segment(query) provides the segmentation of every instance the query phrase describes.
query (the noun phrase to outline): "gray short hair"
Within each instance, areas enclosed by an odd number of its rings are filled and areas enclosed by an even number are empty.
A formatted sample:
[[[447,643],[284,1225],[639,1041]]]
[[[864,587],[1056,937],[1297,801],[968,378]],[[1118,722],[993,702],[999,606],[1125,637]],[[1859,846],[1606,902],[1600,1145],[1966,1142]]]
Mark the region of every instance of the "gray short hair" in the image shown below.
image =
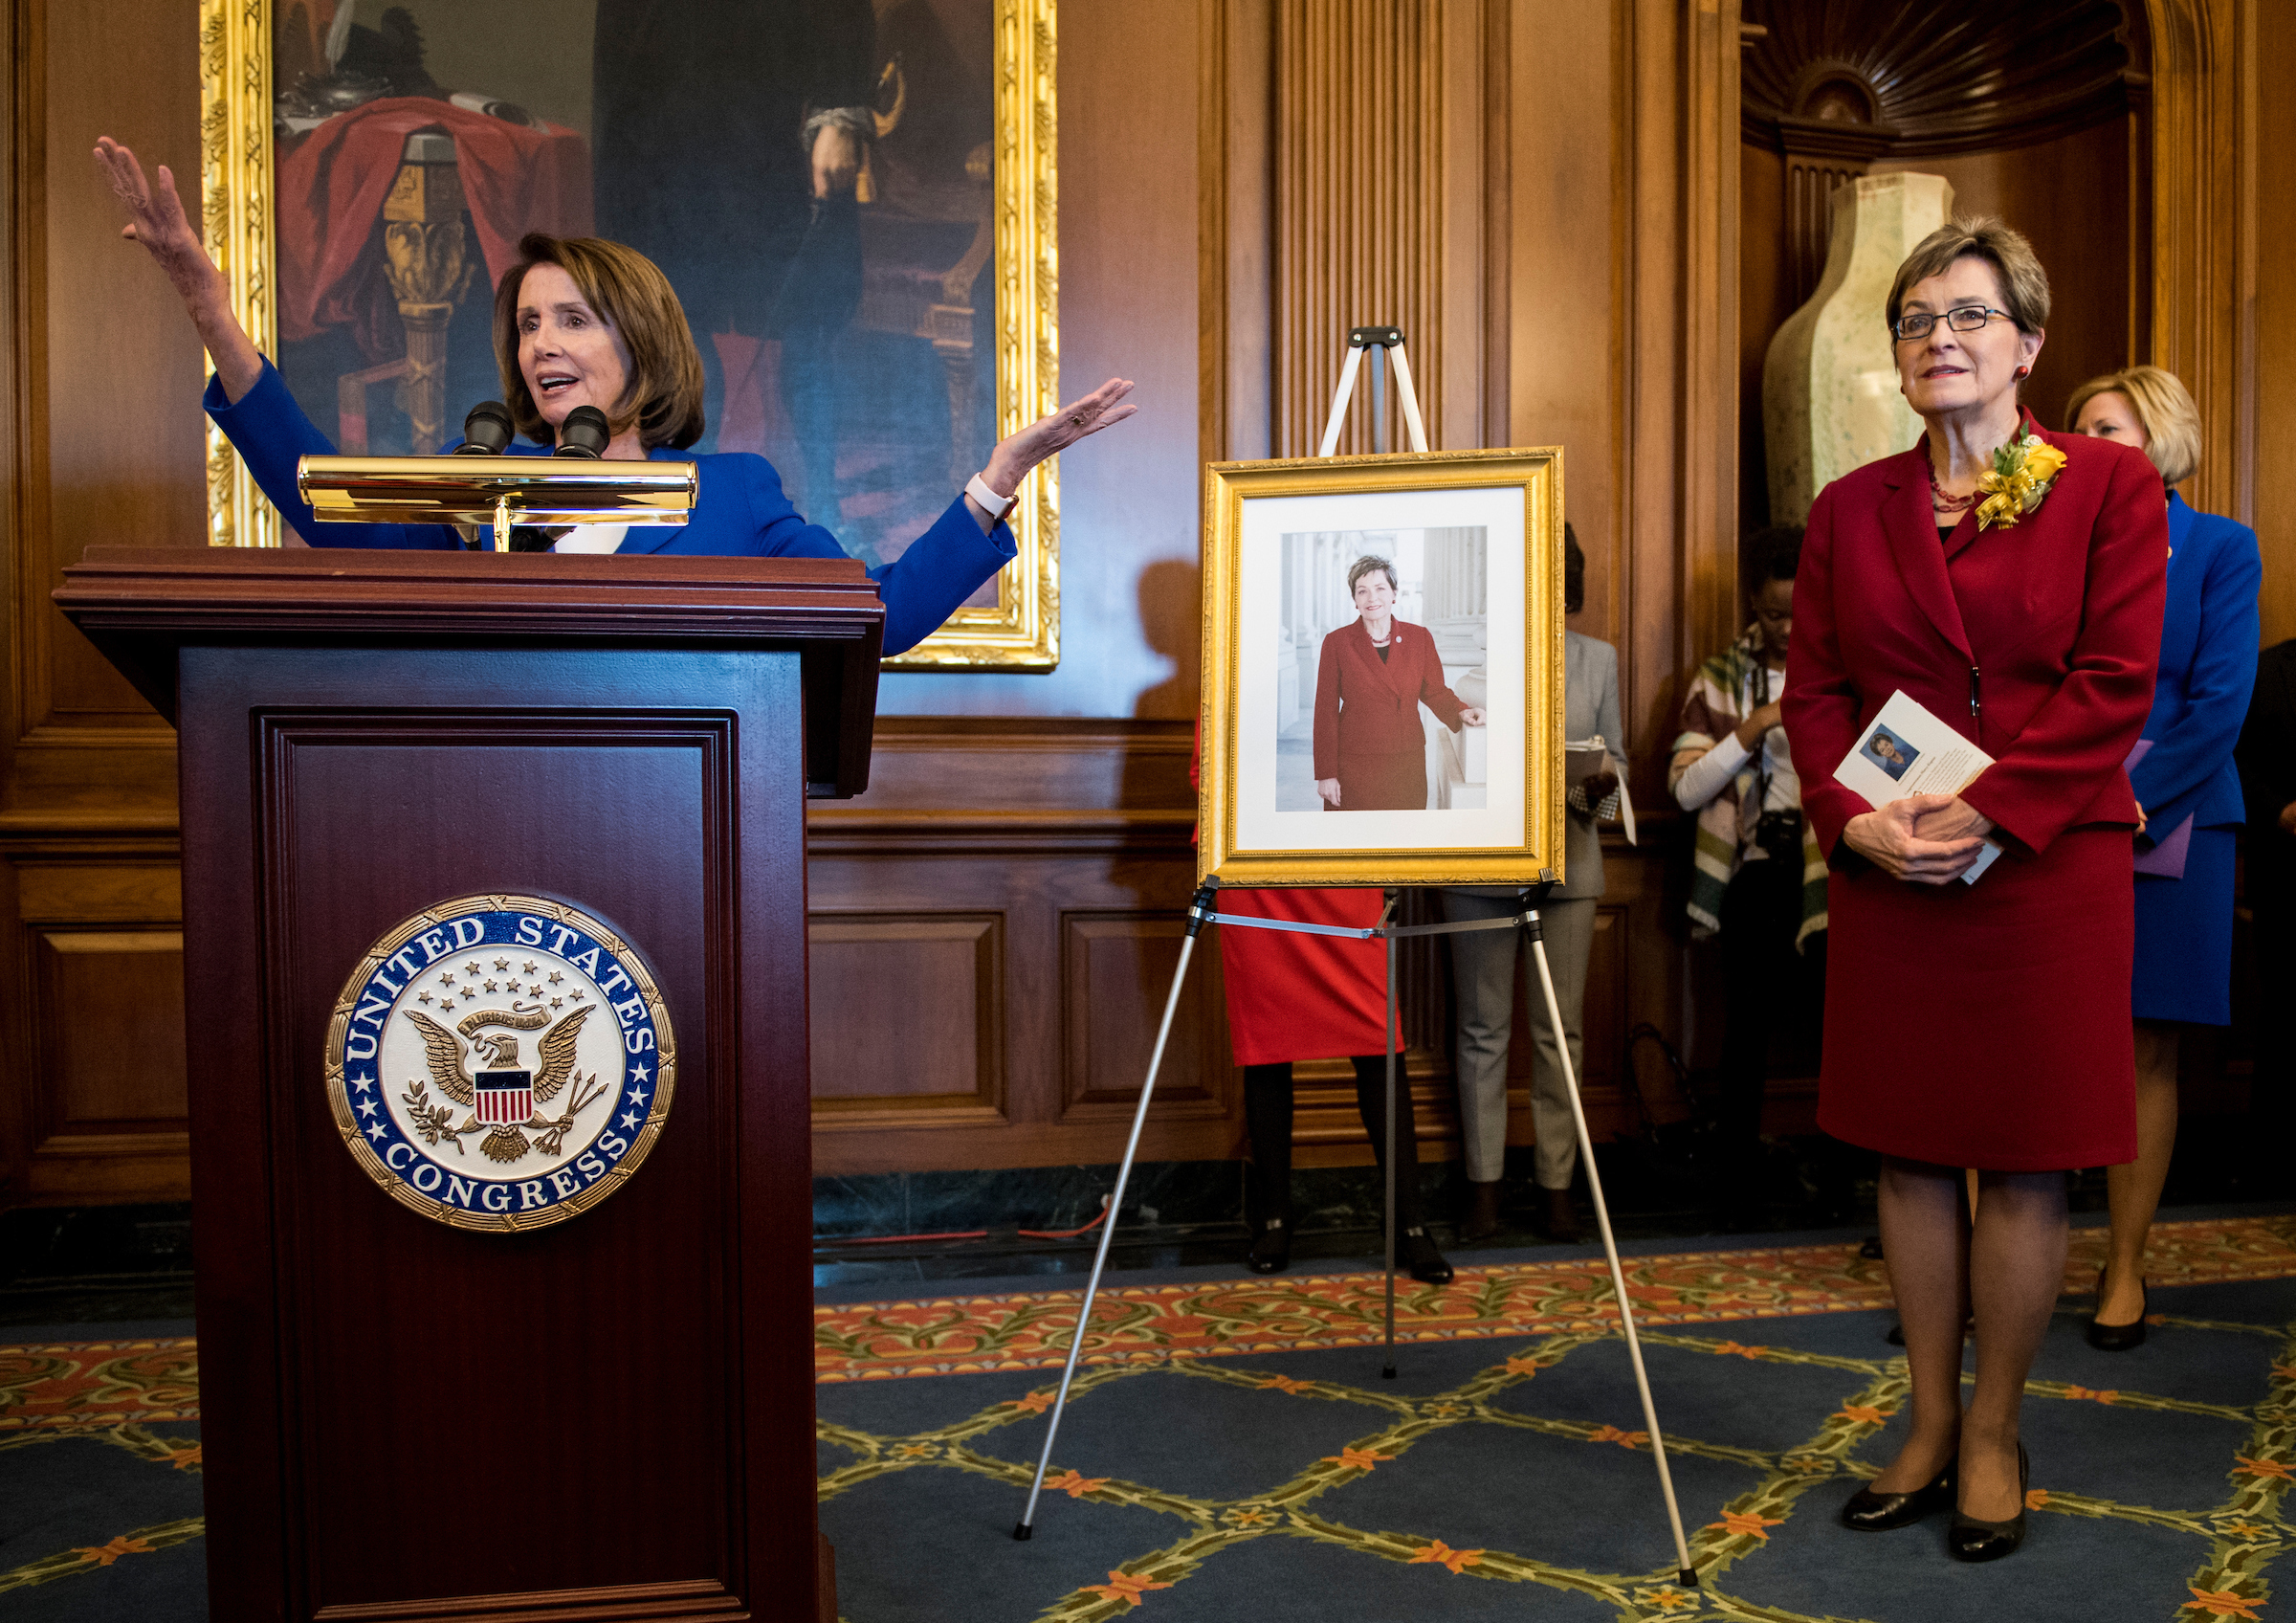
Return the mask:
[[[2047,276],[2026,237],[1996,216],[1955,217],[1918,243],[1900,265],[1888,297],[1886,318],[1893,333],[1907,297],[1917,282],[1941,274],[1965,256],[1979,258],[1992,266],[2001,288],[2003,307],[2022,333],[2037,334],[2045,327],[2052,304]]]

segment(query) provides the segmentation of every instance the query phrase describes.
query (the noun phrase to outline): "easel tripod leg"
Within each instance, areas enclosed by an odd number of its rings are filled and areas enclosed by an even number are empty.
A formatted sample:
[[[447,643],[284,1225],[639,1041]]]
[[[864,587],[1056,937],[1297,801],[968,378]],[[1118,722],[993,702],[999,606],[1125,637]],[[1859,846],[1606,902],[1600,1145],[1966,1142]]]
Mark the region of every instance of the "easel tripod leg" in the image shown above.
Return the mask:
[[[1398,1231],[1397,1214],[1398,1166],[1397,1151],[1397,1058],[1395,1048],[1397,1022],[1396,1005],[1397,938],[1391,933],[1386,938],[1386,1002],[1382,1044],[1385,1049],[1384,1179],[1385,1305],[1385,1360],[1381,1375],[1386,1379],[1397,1379],[1395,1353],[1395,1311]]]
[[[1623,1268],[1613,1234],[1562,1018],[1544,947],[1543,935],[1535,910],[1526,910],[1524,927],[1535,964],[1555,1048],[1562,1067],[1580,1156],[1586,1171],[1598,1225],[1622,1318],[1623,1328],[1678,1556],[1678,1583],[1685,1588],[1697,1588],[1697,1575],[1689,1558],[1681,1517],[1655,1407],[1631,1312]]]
[[[1189,914],[1189,923],[1117,1175],[1109,1202],[1095,1256],[1066,1361],[1024,1514],[1014,1528],[1014,1539],[1028,1540],[1049,1464],[1086,1335],[1126,1188],[1197,937],[1204,918],[1213,910],[1209,885],[1198,891]]]

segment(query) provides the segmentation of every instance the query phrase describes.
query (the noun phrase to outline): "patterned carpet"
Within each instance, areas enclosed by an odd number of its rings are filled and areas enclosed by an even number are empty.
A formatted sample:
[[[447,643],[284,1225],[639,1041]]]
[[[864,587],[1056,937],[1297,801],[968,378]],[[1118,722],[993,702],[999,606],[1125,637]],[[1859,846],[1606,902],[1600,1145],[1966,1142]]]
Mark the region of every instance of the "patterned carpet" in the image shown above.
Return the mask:
[[[1967,1568],[1945,1557],[1942,1518],[1889,1537],[1858,1537],[1833,1523],[1834,1506],[1893,1451],[1906,1393],[1881,1267],[1843,1245],[1630,1257],[1630,1280],[1702,1589],[1680,1590],[1651,1460],[1600,1263],[1577,1259],[1463,1271],[1450,1288],[1402,1290],[1401,1379],[1379,1379],[1380,1275],[1346,1275],[1125,1288],[1104,1294],[1032,1542],[1011,1541],[1078,1300],[1073,1290],[817,1308],[822,1521],[839,1549],[841,1612],[852,1623],[1048,1619],[1382,1619],[1411,1616],[1951,1623],[1961,1618],[2270,1618],[2270,1565],[2295,1536],[2282,1506],[2296,1462],[2296,1215],[2162,1224],[2153,1234],[2153,1336],[2134,1353],[2096,1354],[2079,1335],[2102,1232],[2077,1231],[2065,1302],[2035,1372],[2024,1424],[2034,1461],[2031,1539],[2011,1562]],[[125,1339],[0,1347],[0,1620],[204,1616],[195,1347],[188,1339]]]

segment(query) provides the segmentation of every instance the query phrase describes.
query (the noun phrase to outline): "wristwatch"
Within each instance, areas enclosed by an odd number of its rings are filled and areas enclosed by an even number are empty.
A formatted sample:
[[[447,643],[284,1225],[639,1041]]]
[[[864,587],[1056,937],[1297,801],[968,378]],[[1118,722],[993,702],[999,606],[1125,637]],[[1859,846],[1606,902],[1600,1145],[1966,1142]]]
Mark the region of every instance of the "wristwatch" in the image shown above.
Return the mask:
[[[965,493],[987,512],[993,521],[1002,519],[1004,514],[1017,500],[1017,492],[1012,496],[1000,496],[991,489],[981,475],[977,474],[968,482]]]

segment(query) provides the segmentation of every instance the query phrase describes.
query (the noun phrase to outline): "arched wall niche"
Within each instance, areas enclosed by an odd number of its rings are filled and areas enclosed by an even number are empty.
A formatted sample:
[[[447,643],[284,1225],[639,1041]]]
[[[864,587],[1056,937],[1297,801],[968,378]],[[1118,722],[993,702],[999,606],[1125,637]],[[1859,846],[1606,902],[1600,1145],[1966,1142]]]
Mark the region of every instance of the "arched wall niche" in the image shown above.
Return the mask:
[[[1942,175],[1953,185],[1957,212],[1998,214],[2028,235],[2051,275],[2055,302],[2048,338],[2026,399],[2045,424],[2057,426],[2065,397],[2082,380],[2145,353],[2153,291],[2149,276],[2152,203],[2147,186],[2153,21],[2135,0],[2052,0],[2045,12],[1968,0],[1942,5],[1836,6],[1818,0],[1746,0],[1746,19],[1765,31],[1745,51],[1741,128],[1740,344],[1740,526],[1744,536],[1770,521],[1760,403],[1761,366],[1772,335],[1817,286],[1830,232],[1830,193],[1860,174],[1910,170]]]

